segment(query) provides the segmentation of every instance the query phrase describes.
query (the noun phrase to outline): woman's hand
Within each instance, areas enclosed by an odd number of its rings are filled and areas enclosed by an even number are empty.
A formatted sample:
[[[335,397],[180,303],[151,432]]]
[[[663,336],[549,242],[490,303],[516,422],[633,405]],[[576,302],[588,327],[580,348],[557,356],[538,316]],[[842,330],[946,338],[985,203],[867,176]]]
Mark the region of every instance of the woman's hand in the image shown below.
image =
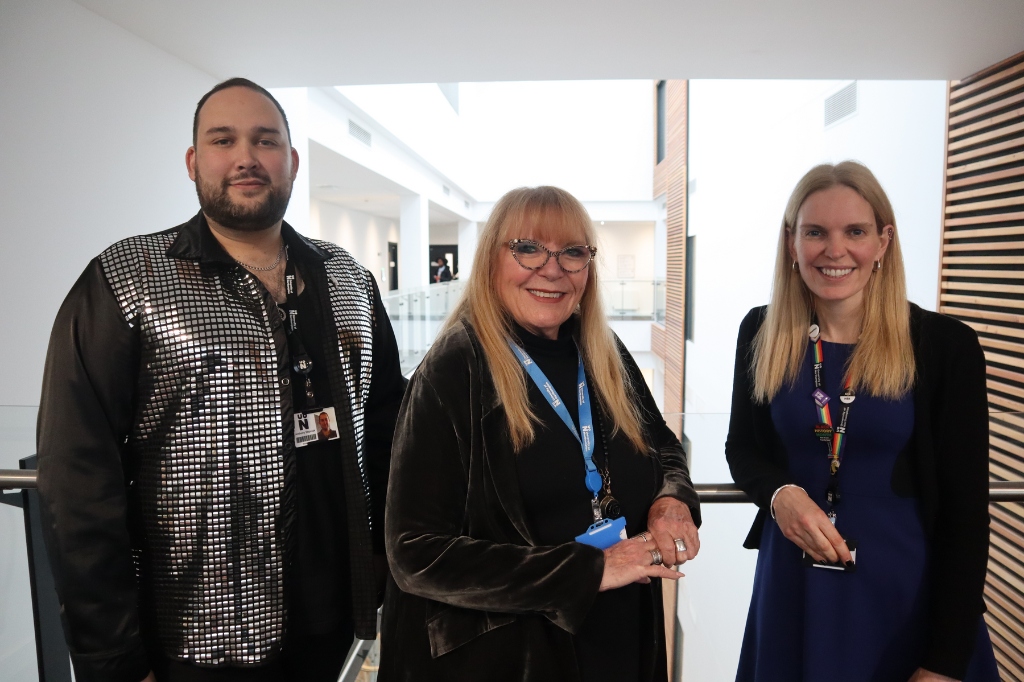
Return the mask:
[[[663,563],[667,566],[678,566],[696,557],[700,547],[698,531],[693,521],[691,511],[685,504],[674,498],[662,496],[653,503],[649,512],[647,526],[651,541],[647,543],[647,549],[658,549],[663,557]],[[686,551],[677,551],[675,539],[682,539]]]
[[[816,561],[840,562],[845,563],[852,561],[852,556],[843,539],[825,513],[800,487],[786,487],[779,491],[774,500],[775,519],[784,536],[799,547]]]
[[[922,668],[918,668],[908,682],[960,682],[953,678],[945,676],[926,670]]]
[[[604,571],[599,591],[605,591],[618,588],[635,582],[648,583],[655,577],[677,579],[683,575],[662,565],[653,565],[651,550],[656,548],[649,542],[644,542],[637,537],[616,543],[605,551]]]

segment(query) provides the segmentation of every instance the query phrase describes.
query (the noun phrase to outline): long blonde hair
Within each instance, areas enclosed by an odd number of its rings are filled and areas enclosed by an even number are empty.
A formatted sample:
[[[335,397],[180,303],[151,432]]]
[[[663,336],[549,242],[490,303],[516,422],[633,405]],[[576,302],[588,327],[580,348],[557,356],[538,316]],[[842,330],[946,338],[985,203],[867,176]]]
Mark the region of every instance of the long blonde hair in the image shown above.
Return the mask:
[[[814,300],[799,272],[793,269],[793,262],[787,247],[787,237],[795,234],[798,212],[809,195],[836,186],[853,188],[872,208],[879,235],[886,226],[892,226],[892,234],[881,269],[871,275],[864,293],[864,318],[862,332],[847,367],[855,390],[864,390],[876,396],[894,399],[906,394],[912,386],[915,374],[915,363],[910,335],[909,314],[904,267],[893,209],[881,185],[868,168],[854,161],[845,161],[836,165],[825,164],[814,167],[798,182],[789,199],[780,230],[772,292],[766,317],[754,340],[752,365],[755,400],[769,402],[785,384],[792,385],[798,374],[808,348],[808,330],[814,311]]]
[[[512,337],[512,317],[503,304],[496,287],[499,258],[505,253],[509,239],[522,237],[521,227],[530,220],[542,231],[531,236],[542,241],[573,242],[583,236],[587,244],[595,245],[596,234],[589,216],[581,203],[566,191],[553,186],[512,189],[497,202],[480,237],[466,290],[442,331],[442,336],[464,321],[472,327],[483,349],[498,397],[505,411],[513,446],[518,452],[533,441],[535,424],[540,421],[530,408],[525,374],[506,341]],[[613,424],[612,435],[620,431],[642,452],[646,452],[639,411],[632,399],[634,392],[603,310],[599,286],[599,267],[596,259],[590,263],[588,281],[578,308],[580,350],[592,384],[591,388]]]

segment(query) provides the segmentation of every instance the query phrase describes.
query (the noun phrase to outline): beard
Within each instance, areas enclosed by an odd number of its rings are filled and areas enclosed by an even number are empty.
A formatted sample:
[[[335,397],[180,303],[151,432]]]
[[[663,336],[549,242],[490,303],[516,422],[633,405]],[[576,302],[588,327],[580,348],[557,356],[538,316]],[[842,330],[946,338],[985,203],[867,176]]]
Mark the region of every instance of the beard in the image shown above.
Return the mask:
[[[223,180],[219,186],[204,181],[196,168],[196,192],[202,210],[207,218],[226,228],[248,232],[256,232],[268,229],[284,218],[293,185],[289,182],[286,186],[275,186],[271,184],[269,176],[258,172],[243,173]],[[266,182],[270,190],[259,203],[249,206],[243,206],[234,202],[228,193],[231,182],[248,178],[255,178]]]

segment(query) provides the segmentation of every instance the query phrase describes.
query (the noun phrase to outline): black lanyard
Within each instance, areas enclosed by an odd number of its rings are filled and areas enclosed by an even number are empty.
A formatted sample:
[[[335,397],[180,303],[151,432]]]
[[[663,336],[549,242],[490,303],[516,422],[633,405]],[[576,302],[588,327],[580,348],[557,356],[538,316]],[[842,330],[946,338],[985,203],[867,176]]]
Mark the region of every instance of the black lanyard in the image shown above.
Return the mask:
[[[816,409],[816,424],[813,431],[817,438],[826,444],[829,463],[830,476],[826,492],[826,501],[828,505],[828,516],[834,525],[836,517],[835,507],[840,500],[838,475],[846,442],[846,436],[850,409],[855,398],[851,376],[847,373],[839,399],[842,404],[838,424],[834,425],[829,406],[830,398],[823,389],[824,383],[824,360],[822,343],[818,325],[813,323],[808,331],[814,356],[813,372],[815,390],[811,393]]]
[[[311,376],[314,363],[306,351],[298,330],[299,321],[298,298],[298,279],[295,266],[286,249],[286,268],[285,272],[286,300],[284,307],[286,313],[285,328],[294,371],[303,376],[307,410],[311,410],[317,407]]]

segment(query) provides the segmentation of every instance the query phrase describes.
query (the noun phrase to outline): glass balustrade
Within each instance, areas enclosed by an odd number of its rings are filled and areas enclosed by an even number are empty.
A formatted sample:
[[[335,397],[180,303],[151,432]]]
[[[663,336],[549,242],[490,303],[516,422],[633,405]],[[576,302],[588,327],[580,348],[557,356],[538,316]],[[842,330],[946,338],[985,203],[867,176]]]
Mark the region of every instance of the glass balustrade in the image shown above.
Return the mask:
[[[602,280],[601,289],[605,312],[609,319],[618,320],[638,320],[663,321],[665,306],[664,284],[663,280],[619,279],[617,280]]]
[[[388,293],[382,299],[396,335],[403,373],[410,373],[420,362],[462,294],[466,283],[455,281],[399,290]],[[663,322],[665,315],[665,281],[653,280],[606,280],[601,283],[602,298],[608,318],[614,320],[646,320]]]
[[[409,374],[419,363],[433,342],[446,319],[457,303],[465,286],[464,282],[454,281],[394,291],[381,298],[391,322],[396,337],[403,374]]]

